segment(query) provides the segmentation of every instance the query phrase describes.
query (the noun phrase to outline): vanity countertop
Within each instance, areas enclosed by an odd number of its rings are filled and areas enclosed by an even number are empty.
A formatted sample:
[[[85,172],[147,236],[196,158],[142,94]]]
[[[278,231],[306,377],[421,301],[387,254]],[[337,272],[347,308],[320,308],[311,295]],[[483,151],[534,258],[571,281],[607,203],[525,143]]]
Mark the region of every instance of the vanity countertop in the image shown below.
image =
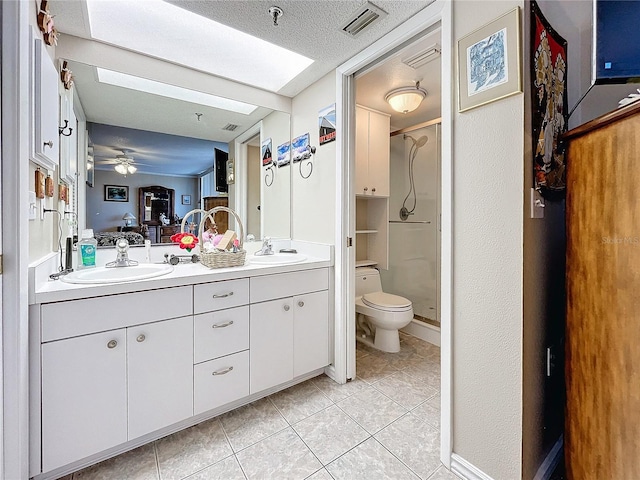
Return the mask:
[[[333,256],[329,247],[327,256],[318,251],[314,252],[317,256],[306,254],[307,259],[301,263],[278,265],[262,265],[250,263],[248,257],[245,266],[212,269],[198,263],[194,264],[180,264],[175,266],[172,272],[155,278],[120,283],[98,284],[73,284],[65,283],[59,280],[48,280],[48,274],[31,272],[30,304],[37,304],[72,300],[125,293],[131,293],[141,291],[204,283],[298,271],[319,268],[333,267]]]

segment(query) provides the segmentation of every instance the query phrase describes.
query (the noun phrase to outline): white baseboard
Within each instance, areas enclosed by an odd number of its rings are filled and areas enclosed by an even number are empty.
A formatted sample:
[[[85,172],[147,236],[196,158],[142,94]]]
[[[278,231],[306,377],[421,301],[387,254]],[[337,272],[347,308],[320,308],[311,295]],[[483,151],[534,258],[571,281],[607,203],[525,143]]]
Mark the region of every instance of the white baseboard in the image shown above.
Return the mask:
[[[457,474],[468,480],[494,480],[490,476],[485,473],[455,453],[452,453],[451,458],[451,470]]]
[[[418,320],[413,319],[407,326],[401,329],[401,331],[407,333],[430,343],[437,346],[441,345],[440,336],[440,328]]]
[[[533,480],[549,480],[554,470],[561,460],[563,452],[563,435],[561,435],[555,443],[540,466]]]

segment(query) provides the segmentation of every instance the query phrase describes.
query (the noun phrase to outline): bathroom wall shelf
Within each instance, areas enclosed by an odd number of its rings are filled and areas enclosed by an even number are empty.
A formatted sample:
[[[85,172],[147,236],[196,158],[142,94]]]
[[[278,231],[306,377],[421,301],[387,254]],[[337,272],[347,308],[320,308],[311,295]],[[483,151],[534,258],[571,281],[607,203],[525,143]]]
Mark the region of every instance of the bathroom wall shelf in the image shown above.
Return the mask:
[[[370,197],[366,198],[356,197],[356,236],[355,241],[356,245],[356,260],[357,266],[368,266],[375,265],[382,269],[388,269],[388,236],[389,232],[388,221],[388,198],[384,197]],[[359,263],[366,262],[362,265]]]
[[[376,230],[356,230],[356,234],[375,234],[379,232]]]
[[[360,267],[375,266],[379,263],[374,260],[359,260],[357,261],[356,262],[356,268]]]

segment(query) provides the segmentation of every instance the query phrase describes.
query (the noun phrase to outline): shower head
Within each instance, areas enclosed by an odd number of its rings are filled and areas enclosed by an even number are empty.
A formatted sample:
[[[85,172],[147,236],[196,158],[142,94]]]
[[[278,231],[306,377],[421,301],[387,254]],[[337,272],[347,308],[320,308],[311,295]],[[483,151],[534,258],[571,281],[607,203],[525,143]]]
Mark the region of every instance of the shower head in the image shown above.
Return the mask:
[[[408,138],[412,140],[413,144],[413,146],[417,149],[418,149],[424,146],[428,141],[428,136],[424,135],[418,138],[418,140],[415,139],[409,135],[404,134],[404,139]]]

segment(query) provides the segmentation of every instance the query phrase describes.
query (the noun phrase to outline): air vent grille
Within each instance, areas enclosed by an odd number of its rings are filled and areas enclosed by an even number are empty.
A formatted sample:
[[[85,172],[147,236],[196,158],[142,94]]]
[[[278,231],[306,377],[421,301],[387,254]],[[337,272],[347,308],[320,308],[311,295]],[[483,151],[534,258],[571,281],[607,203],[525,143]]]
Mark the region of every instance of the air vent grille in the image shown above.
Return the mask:
[[[222,128],[222,130],[231,131],[233,132],[234,131],[238,128],[238,125],[232,124],[228,124]]]
[[[402,62],[412,68],[416,69],[426,64],[435,59],[440,55],[441,49],[440,44],[435,44],[418,53],[407,58],[402,60]]]
[[[386,12],[385,12],[371,3],[367,3],[353,14],[350,19],[346,22],[342,28],[342,31],[353,37],[356,37],[375,22],[386,16]]]

